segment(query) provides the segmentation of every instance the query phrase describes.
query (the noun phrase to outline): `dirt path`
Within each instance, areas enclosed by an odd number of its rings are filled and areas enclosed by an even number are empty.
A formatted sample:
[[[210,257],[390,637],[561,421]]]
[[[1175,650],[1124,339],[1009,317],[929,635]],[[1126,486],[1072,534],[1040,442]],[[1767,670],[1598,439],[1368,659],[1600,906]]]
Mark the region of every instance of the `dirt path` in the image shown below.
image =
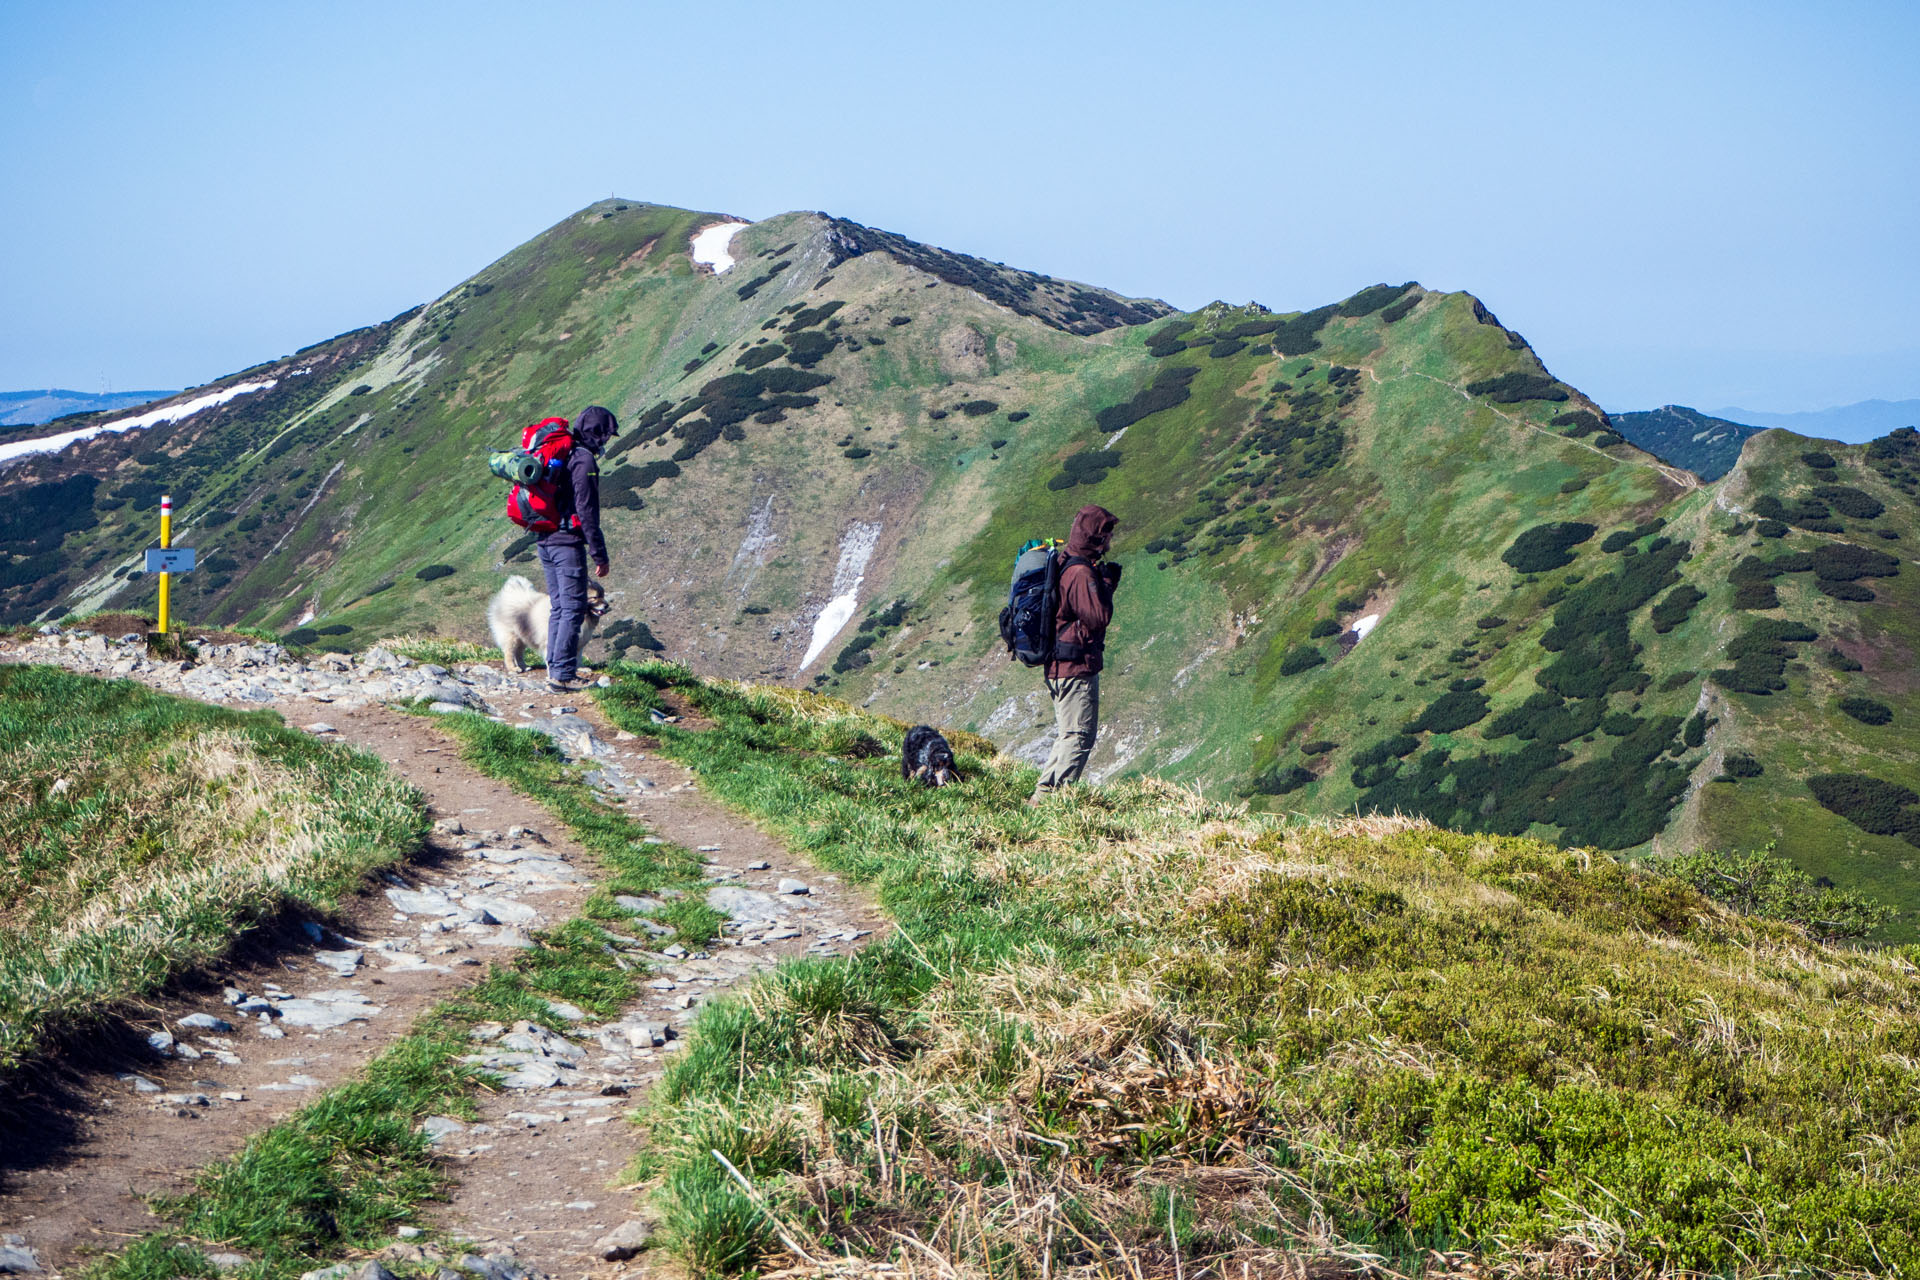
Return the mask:
[[[148,1001],[144,1017],[44,1074],[0,1152],[0,1230],[17,1235],[56,1272],[159,1226],[141,1197],[183,1189],[193,1173],[357,1071],[429,1007],[527,943],[526,932],[567,919],[590,891],[599,869],[545,810],[462,763],[454,740],[431,721],[379,705],[399,673],[378,668],[332,680],[317,702],[292,691],[310,679],[297,663],[263,662],[265,685],[292,685],[268,702],[238,683],[213,685],[221,700],[275,706],[289,721],[376,754],[427,795],[437,831],[419,855],[351,899],[334,920],[288,922],[250,938],[239,953]],[[428,1128],[457,1185],[423,1226],[552,1276],[582,1276],[614,1266],[597,1242],[618,1227],[631,1239],[646,1231],[631,1192],[615,1189],[643,1139],[627,1117],[662,1071],[700,1005],[789,955],[845,953],[886,925],[868,901],[705,796],[687,772],[606,723],[588,699],[558,699],[531,682],[440,672],[426,679],[464,685],[467,706],[549,733],[568,755],[592,766],[594,783],[657,834],[707,855],[708,900],[733,917],[707,952],[653,951],[643,914],[618,944],[648,969],[641,998],[603,1024],[560,1006],[548,1024],[507,1028],[475,1047],[506,1083],[481,1099],[479,1123],[435,1119]],[[0,654],[0,660],[39,660],[195,693],[195,674],[84,643]],[[173,1036],[167,1057],[153,1052],[148,1035]],[[408,1260],[419,1247],[396,1243],[393,1256]],[[645,1271],[645,1254],[623,1266]]]

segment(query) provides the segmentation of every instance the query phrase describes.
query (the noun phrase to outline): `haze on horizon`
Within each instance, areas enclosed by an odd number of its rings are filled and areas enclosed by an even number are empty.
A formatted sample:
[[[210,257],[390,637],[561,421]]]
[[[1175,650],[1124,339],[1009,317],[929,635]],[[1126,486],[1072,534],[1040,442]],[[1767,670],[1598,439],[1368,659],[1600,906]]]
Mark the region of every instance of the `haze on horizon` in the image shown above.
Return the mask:
[[[0,143],[18,180],[1,214],[0,388],[192,386],[426,301],[577,208],[610,194],[755,218],[812,207],[962,251],[1193,308],[1217,297],[1298,310],[1381,280],[1469,290],[1531,341],[1554,372],[1613,408],[1677,403],[1783,412],[1920,396],[1920,347],[1906,302],[1920,285],[1920,111],[1920,10],[1896,3],[1550,7],[1486,3],[1466,12],[1408,3],[1337,6],[1214,3],[1198,17],[1164,4],[848,6],[833,12],[753,2],[699,11],[676,5],[344,4],[308,7],[81,5],[0,10]]]

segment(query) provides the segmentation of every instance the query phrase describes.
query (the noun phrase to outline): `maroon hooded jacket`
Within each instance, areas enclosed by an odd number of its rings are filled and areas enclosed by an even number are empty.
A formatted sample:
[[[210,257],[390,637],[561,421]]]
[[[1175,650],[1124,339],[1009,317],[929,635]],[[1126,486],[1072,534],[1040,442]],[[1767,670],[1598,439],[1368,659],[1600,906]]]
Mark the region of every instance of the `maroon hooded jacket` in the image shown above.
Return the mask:
[[[1061,572],[1056,620],[1056,646],[1066,646],[1070,656],[1051,658],[1045,665],[1045,677],[1051,681],[1095,674],[1103,668],[1104,637],[1111,618],[1111,588],[1092,565],[1069,562]],[[1065,548],[1067,557],[1097,562],[1107,551],[1118,518],[1098,505],[1087,505],[1076,514]]]

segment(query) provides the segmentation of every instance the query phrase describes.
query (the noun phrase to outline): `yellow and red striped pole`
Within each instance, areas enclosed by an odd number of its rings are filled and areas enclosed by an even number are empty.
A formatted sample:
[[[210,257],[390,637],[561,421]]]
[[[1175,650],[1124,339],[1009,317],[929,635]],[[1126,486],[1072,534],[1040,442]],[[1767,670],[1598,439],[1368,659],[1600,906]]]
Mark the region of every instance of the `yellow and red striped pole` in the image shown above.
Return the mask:
[[[169,630],[170,574],[164,571],[159,574],[157,624],[159,633],[164,637]],[[162,550],[170,547],[172,504],[170,495],[163,495],[161,499],[161,523],[159,543]]]

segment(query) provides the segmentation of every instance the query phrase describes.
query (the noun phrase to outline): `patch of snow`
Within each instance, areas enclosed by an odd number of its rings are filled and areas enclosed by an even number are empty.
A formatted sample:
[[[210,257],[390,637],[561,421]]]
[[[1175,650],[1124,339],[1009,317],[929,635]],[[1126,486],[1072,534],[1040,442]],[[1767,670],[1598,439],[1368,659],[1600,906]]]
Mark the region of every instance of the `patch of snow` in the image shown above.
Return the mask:
[[[276,380],[268,379],[263,381],[237,384],[192,400],[101,424],[51,436],[0,444],[0,464],[33,454],[57,452],[71,445],[110,432],[119,433],[180,420],[206,409],[225,403],[241,395],[268,389],[276,385]]]
[[[1037,691],[1022,695],[1008,696],[988,717],[981,727],[981,734],[990,738],[1001,732],[1014,728],[1019,723],[1030,719],[1037,713],[1039,695]]]
[[[1177,690],[1185,687],[1194,671],[1208,658],[1218,651],[1218,645],[1206,647],[1188,663],[1176,672],[1172,681],[1172,687]]]
[[[759,571],[765,564],[779,540],[773,529],[773,497],[770,493],[751,513],[747,530],[728,571],[727,580],[732,583],[738,577],[738,594],[744,600],[750,591]]]
[[[1380,614],[1369,614],[1356,620],[1350,628],[1357,640],[1362,639],[1378,624]]]
[[[316,616],[315,610],[309,607],[300,615],[295,624],[296,627],[302,627],[314,620]]]
[[[1123,427],[1110,436],[1106,442],[1104,448],[1109,449],[1114,447],[1126,433],[1129,428]]]
[[[834,594],[816,617],[809,646],[798,670],[803,671],[817,658],[851,619],[858,606],[858,590],[864,578],[864,571],[877,545],[882,526],[877,522],[854,522],[841,538],[841,553],[832,588]]]
[[[697,264],[710,265],[716,274],[724,273],[736,263],[729,251],[729,245],[734,236],[751,224],[744,222],[715,223],[692,236],[691,247],[692,260]]]

